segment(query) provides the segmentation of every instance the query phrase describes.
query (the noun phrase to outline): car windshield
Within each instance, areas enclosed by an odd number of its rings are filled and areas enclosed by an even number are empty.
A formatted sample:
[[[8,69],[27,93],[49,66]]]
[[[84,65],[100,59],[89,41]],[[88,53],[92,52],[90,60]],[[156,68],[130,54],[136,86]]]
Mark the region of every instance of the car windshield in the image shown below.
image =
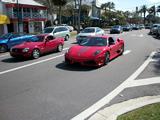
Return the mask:
[[[119,26],[113,26],[113,28],[119,28]]]
[[[91,37],[85,40],[80,43],[81,46],[106,46],[107,44],[107,40],[105,38],[97,37]]]
[[[94,33],[95,31],[95,29],[93,28],[88,28],[84,29],[81,33]]]
[[[6,33],[8,34],[2,34],[4,35],[0,36],[0,38],[7,39],[13,34],[10,33]]]
[[[36,42],[43,42],[45,36],[34,36],[28,41],[31,42],[29,41]]]
[[[52,32],[54,28],[45,28],[43,31],[43,33],[51,33]]]

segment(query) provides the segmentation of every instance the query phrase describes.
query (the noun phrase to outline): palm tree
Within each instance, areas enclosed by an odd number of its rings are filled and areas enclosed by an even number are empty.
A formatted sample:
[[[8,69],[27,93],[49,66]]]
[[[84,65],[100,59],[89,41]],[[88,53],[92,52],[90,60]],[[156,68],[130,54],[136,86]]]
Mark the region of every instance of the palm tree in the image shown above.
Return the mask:
[[[61,24],[61,15],[62,7],[66,5],[67,4],[67,0],[51,0],[55,6],[58,6],[59,8],[58,12],[59,16],[59,24]]]
[[[101,9],[104,9],[105,11],[105,15],[108,7],[108,4],[106,3],[105,3],[101,5]]]
[[[146,17],[146,13],[148,10],[146,5],[143,5],[140,11],[143,13],[143,18],[144,16],[143,22],[145,25]]]

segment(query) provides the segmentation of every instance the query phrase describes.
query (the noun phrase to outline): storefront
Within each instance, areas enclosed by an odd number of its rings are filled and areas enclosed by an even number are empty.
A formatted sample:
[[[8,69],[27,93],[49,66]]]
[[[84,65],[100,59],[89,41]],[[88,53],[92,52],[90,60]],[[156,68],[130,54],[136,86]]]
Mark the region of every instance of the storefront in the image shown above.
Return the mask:
[[[0,35],[3,34],[8,33],[7,24],[10,24],[10,20],[9,20],[8,16],[0,14]]]
[[[6,13],[9,17],[10,19],[10,24],[7,24],[8,33],[9,32],[15,32],[32,33],[36,33],[41,32],[44,27],[45,20],[46,22],[47,20],[47,7],[44,6],[32,0],[27,0],[25,4],[23,0],[18,0],[18,3],[13,2],[13,0],[11,2],[7,2],[10,1],[8,0],[5,2],[7,0],[2,0],[4,3],[6,8]]]

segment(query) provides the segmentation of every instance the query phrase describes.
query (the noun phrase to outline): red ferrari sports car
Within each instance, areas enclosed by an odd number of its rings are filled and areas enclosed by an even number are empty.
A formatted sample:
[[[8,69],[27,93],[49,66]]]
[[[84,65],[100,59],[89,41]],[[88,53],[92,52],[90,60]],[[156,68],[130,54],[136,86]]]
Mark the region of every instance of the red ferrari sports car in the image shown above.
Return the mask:
[[[65,54],[65,62],[69,64],[78,63],[79,63],[82,65],[91,66],[95,66],[99,67],[104,65],[106,64],[112,59],[118,56],[123,54],[124,50],[124,42],[123,40],[119,38],[115,38],[107,36],[90,36],[84,41],[78,45],[72,46]]]
[[[40,55],[56,50],[60,52],[63,50],[64,40],[64,38],[54,38],[53,36],[46,34],[42,34],[34,36],[25,42],[21,44],[15,46],[10,49],[10,55],[13,57],[33,57],[35,59],[40,57]]]

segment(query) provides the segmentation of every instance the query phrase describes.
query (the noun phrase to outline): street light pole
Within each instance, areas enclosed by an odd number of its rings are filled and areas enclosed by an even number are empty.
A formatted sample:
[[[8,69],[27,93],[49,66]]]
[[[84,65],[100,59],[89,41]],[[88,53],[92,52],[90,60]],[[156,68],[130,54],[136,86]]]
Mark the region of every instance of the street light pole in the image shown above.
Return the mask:
[[[20,32],[19,19],[19,4],[18,0],[17,1],[16,5],[17,3],[16,7],[17,5],[17,23],[18,29],[18,33],[20,33]]]

